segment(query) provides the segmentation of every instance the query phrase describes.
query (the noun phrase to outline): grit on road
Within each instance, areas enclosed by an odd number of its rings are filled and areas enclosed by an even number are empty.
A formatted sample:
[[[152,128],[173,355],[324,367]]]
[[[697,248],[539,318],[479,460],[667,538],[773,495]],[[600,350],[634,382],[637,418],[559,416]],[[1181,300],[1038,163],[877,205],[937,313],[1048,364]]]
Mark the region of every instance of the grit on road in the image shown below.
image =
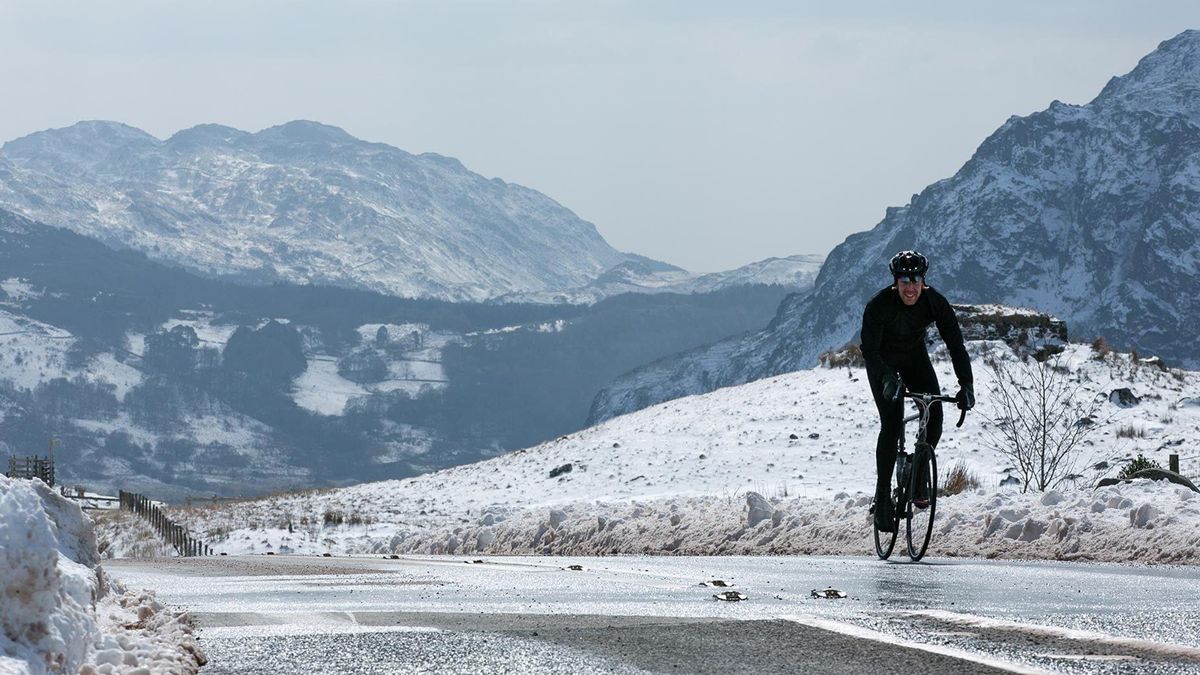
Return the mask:
[[[872,558],[804,557],[612,557],[598,558],[417,556],[316,558],[285,556],[248,556],[106,562],[109,572],[132,587],[154,588],[163,602],[190,610],[199,627],[198,638],[211,659],[205,673],[295,673],[518,672],[563,673],[712,672],[917,673],[1063,672],[1078,673],[1200,673],[1200,569],[1179,567],[1013,562],[950,559],[911,564],[881,562]],[[847,594],[843,599],[816,598],[811,593],[831,586]],[[713,596],[728,590],[746,595],[745,601],[720,601]]]

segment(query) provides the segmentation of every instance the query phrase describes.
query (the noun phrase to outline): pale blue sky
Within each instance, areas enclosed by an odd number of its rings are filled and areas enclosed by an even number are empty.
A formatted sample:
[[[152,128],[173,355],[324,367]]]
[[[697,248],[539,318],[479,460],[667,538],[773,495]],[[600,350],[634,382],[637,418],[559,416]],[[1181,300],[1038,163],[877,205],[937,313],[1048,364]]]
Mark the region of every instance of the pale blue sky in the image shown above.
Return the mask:
[[[1053,99],[1085,104],[1112,75],[1126,72],[1158,43],[1200,23],[1200,3],[1087,1],[763,3],[622,1],[526,2],[264,1],[69,0],[50,3],[9,0],[0,5],[0,141],[85,119],[120,120],[162,137],[198,123],[217,122],[252,131],[293,119],[312,119],[339,126],[360,138],[458,157],[472,170],[539,189],[592,222],[614,246],[701,271],[725,269],[770,256],[826,252],[851,233],[873,227],[889,205],[901,205],[927,184],[954,173],[984,138],[1009,116],[1041,110]]]

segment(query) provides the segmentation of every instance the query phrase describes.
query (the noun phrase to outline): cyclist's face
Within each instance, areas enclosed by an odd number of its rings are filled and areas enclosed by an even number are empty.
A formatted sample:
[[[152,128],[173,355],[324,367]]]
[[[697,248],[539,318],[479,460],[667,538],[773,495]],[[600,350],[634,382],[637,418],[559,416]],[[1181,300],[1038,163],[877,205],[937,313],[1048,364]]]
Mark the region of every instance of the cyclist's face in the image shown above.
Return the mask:
[[[896,287],[902,301],[905,305],[910,306],[915,305],[919,298],[924,286],[923,281],[920,277],[901,277],[896,279]]]

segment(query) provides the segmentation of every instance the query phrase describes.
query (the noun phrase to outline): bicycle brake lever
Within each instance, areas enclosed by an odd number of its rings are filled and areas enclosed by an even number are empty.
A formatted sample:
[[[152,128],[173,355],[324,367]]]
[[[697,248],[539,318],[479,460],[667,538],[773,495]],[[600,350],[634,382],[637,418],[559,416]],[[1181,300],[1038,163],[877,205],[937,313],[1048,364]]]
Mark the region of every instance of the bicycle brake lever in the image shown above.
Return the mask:
[[[962,426],[964,422],[967,411],[963,409],[960,413],[960,417],[956,425],[956,428]]]

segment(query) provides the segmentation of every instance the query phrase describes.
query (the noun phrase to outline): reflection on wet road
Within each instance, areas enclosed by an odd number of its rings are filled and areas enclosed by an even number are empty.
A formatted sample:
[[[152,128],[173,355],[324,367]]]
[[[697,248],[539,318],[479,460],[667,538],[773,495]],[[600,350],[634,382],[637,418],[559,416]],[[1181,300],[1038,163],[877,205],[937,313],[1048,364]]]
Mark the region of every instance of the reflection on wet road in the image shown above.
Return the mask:
[[[668,669],[695,672],[721,672],[755,663],[754,669],[784,672],[804,662],[822,672],[846,672],[880,657],[918,672],[1005,669],[1065,672],[1200,672],[1200,570],[1189,568],[952,560],[896,565],[866,558],[752,557],[691,558],[625,557],[567,559],[536,557],[488,558],[478,562],[458,557],[354,558],[300,558],[272,556],[108,563],[106,568],[130,585],[156,589],[164,602],[189,607],[201,625],[200,640],[212,657],[211,672],[250,672],[236,662],[270,646],[278,653],[254,672],[287,672],[280,664],[311,658],[337,672],[411,672],[430,669],[448,672],[608,672]],[[749,597],[740,603],[713,600],[719,579]],[[832,586],[848,593],[842,600],[815,599],[810,592]],[[362,649],[364,654],[394,654],[386,659],[329,660]],[[840,645],[831,661],[830,644]]]

